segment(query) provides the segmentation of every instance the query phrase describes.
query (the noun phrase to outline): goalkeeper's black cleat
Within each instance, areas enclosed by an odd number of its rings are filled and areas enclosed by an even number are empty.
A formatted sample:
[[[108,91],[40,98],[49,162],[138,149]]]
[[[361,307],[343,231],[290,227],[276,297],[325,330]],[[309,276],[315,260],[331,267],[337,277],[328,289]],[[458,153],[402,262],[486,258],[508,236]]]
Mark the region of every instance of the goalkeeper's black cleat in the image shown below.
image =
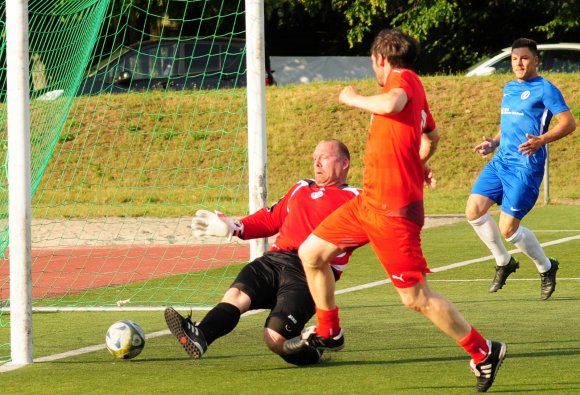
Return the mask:
[[[287,354],[293,354],[307,348],[313,348],[321,350],[338,351],[344,347],[344,332],[342,328],[337,336],[330,338],[325,338],[317,334],[315,330],[316,326],[311,326],[303,331],[301,335],[285,341],[283,346],[284,350]]]
[[[551,264],[551,268],[546,272],[540,274],[541,278],[541,299],[545,300],[549,299],[552,294],[555,290],[556,286],[556,273],[559,268],[559,262],[553,258],[549,258]]]
[[[509,275],[514,272],[519,268],[519,263],[512,256],[508,264],[504,266],[496,266],[496,272],[494,277],[491,283],[489,288],[489,292],[496,292],[504,286]]]
[[[286,340],[283,345],[283,349],[285,354],[289,355],[296,354],[300,352],[309,348],[307,341],[303,339],[301,335],[300,335],[293,338]]]
[[[171,307],[167,307],[165,310],[164,315],[166,323],[171,333],[175,336],[186,352],[192,359],[200,359],[207,349],[208,345],[202,332],[191,319],[191,314],[185,318],[178,313]]]
[[[325,350],[321,350],[306,346],[308,347],[301,349],[295,353],[291,353],[284,355],[280,355],[282,359],[291,364],[298,366],[305,366],[317,364],[323,360],[322,356]]]
[[[499,369],[505,357],[507,346],[505,343],[493,341],[487,341],[490,349],[488,354],[484,360],[477,364],[474,363],[472,359],[470,362],[470,367],[477,379],[475,390],[478,392],[486,392],[492,385]]]

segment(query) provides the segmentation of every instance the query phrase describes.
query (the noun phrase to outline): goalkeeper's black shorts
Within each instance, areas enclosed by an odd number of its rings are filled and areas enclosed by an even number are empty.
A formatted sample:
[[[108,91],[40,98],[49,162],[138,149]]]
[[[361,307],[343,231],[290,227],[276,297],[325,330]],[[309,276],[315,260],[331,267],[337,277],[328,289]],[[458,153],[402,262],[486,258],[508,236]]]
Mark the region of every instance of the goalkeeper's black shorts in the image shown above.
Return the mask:
[[[305,274],[299,258],[296,252],[277,251],[269,251],[261,257],[251,262],[242,269],[231,286],[239,289],[250,296],[251,300],[250,310],[267,309],[271,311],[266,321],[265,326],[277,332],[286,338],[298,336],[306,324],[314,314],[315,306],[307,285]]]

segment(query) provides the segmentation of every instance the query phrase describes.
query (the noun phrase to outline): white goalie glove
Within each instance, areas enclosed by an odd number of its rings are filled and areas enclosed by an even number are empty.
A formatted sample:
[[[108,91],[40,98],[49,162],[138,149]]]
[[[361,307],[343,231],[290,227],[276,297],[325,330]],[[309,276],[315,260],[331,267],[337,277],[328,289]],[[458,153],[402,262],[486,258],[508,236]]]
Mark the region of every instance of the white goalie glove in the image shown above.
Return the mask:
[[[232,221],[222,213],[218,211],[213,212],[206,210],[198,210],[192,220],[191,225],[194,237],[201,239],[208,237],[227,237],[229,241],[234,236],[240,236],[243,232],[243,224]]]

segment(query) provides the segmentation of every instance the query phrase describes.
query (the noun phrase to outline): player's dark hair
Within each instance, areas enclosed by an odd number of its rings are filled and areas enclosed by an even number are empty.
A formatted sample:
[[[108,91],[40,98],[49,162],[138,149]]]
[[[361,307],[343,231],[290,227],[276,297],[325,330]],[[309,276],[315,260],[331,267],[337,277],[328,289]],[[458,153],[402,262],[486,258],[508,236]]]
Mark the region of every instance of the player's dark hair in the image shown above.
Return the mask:
[[[536,41],[526,38],[519,38],[514,41],[511,49],[513,50],[517,48],[528,48],[534,55],[535,56],[539,56],[539,54]]]
[[[371,48],[371,54],[376,56],[380,55],[387,60],[390,65],[394,68],[412,68],[419,54],[420,48],[419,42],[407,34],[398,29],[385,29],[377,34]]]
[[[327,142],[334,142],[338,147],[339,152],[342,157],[346,157],[350,162],[350,154],[349,150],[345,144],[341,141],[336,139],[327,139],[322,141]]]

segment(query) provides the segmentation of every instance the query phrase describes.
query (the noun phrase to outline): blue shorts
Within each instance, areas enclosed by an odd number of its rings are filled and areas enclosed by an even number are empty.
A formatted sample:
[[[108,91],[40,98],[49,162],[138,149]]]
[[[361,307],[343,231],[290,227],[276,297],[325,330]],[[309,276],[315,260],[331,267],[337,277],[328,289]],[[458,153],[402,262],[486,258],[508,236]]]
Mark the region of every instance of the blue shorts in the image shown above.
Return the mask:
[[[477,194],[485,196],[494,201],[501,206],[502,211],[520,220],[533,208],[538,198],[540,186],[543,178],[543,173],[532,173],[527,169],[523,167],[506,165],[496,160],[493,160],[488,163],[479,176],[471,190],[471,194]]]

